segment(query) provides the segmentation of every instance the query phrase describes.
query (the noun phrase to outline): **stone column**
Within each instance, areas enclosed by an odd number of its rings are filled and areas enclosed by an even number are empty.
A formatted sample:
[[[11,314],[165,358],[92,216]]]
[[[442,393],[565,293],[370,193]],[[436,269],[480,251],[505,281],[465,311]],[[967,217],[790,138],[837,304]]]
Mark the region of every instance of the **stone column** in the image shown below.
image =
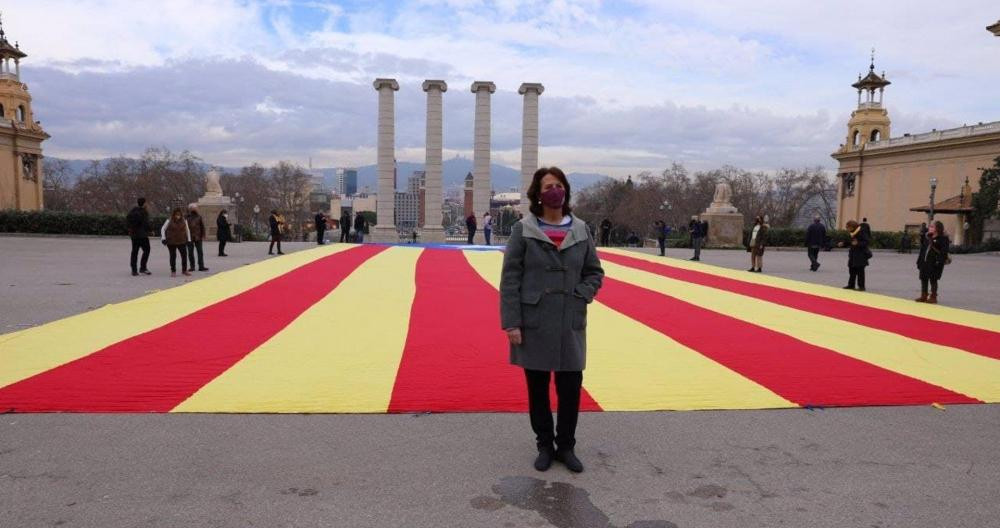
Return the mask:
[[[517,92],[524,96],[523,101],[522,143],[521,164],[520,211],[525,215],[529,213],[529,204],[526,193],[534,173],[538,168],[539,128],[539,114],[538,99],[545,89],[540,83],[523,83]]]
[[[395,225],[394,210],[395,200],[394,169],[395,163],[394,124],[394,92],[400,88],[395,79],[377,78],[372,85],[378,92],[377,151],[377,201],[376,205],[377,223],[371,231],[371,242],[390,242],[395,243],[399,241]]]
[[[494,82],[482,81],[472,83],[471,90],[476,96],[474,131],[473,188],[473,213],[476,217],[478,226],[475,239],[475,243],[486,243],[481,224],[483,215],[489,210],[490,193],[491,189],[490,172],[491,142],[491,94],[497,90]]]
[[[423,227],[421,233],[421,242],[444,242],[445,238],[442,226],[442,132],[443,125],[442,114],[442,95],[447,89],[447,83],[442,80],[426,80],[422,86],[427,95],[426,136],[425,147],[425,169],[423,221]]]

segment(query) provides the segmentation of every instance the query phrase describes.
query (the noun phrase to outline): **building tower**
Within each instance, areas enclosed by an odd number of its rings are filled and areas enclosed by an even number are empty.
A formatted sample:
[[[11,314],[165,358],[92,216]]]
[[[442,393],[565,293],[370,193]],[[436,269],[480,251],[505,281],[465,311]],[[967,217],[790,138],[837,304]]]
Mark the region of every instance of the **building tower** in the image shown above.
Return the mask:
[[[868,73],[863,79],[860,74],[856,83],[852,84],[858,93],[857,109],[852,112],[848,125],[848,132],[847,139],[841,150],[846,151],[854,150],[862,147],[869,142],[876,142],[890,137],[890,121],[887,111],[883,106],[883,95],[885,86],[891,84],[885,77],[885,72],[880,76],[874,72],[874,49]]]
[[[41,165],[42,154],[41,143],[50,137],[34,119],[28,87],[20,80],[20,60],[27,57],[16,42],[12,45],[7,39],[0,19],[0,118],[0,186],[0,209],[39,210],[43,209],[43,175]]]

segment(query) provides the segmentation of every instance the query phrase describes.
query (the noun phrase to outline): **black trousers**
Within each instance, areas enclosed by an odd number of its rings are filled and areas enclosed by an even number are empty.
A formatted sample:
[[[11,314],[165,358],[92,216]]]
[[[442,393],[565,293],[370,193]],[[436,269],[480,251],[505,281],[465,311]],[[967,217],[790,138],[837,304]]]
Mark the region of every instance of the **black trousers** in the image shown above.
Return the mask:
[[[148,236],[144,236],[140,237],[131,237],[131,247],[130,264],[132,272],[134,273],[140,270],[147,270],[147,265],[150,252],[150,245]],[[139,269],[137,267],[138,253],[140,249],[143,250]]]
[[[281,244],[281,236],[272,236],[271,241],[269,247],[269,254],[273,253],[274,248],[277,243],[277,249],[278,253],[282,253]]]
[[[857,267],[849,267],[849,278],[848,287],[854,288],[856,284],[858,288],[865,289],[865,266],[859,266]]]
[[[820,249],[819,247],[808,247],[808,257],[810,261],[810,265],[811,269],[815,269],[819,266],[818,257]]]
[[[468,243],[469,245],[473,244],[474,238],[476,233],[476,229],[470,229],[468,233]]]
[[[578,420],[582,379],[582,371],[555,371],[555,381],[558,404],[557,416],[558,422],[554,429],[549,397],[551,372],[525,369],[528,391],[530,423],[535,434],[538,448],[551,448],[554,442],[558,450],[570,450],[576,445],[575,432]]]
[[[928,283],[930,286],[930,293],[936,296],[938,289],[938,280],[930,278],[925,278],[921,277],[921,291],[922,295],[927,295],[928,291]]]
[[[609,244],[610,233],[606,232],[602,232],[600,236],[601,246],[607,247]]]
[[[666,240],[665,238],[658,238],[658,244],[660,252],[660,256],[665,256]]]
[[[317,230],[317,244],[321,246],[324,242],[323,241],[325,235],[325,231],[323,230]]]
[[[224,239],[220,239],[218,242],[218,256],[222,256],[225,255],[225,247],[228,241]]]
[[[341,243],[350,242],[350,228],[348,227],[341,227],[340,241]]]
[[[188,254],[189,269],[194,270],[195,268],[195,253],[197,253],[197,257],[198,269],[205,269],[204,261],[203,246],[201,239],[200,240],[190,242],[187,244]]]
[[[176,261],[177,253],[180,253],[182,265],[182,271],[187,271],[188,269],[187,249],[186,245],[168,245],[170,268],[172,272],[176,272]]]
[[[703,237],[696,237],[692,239],[692,245],[694,249],[694,253],[693,258],[699,260],[700,260],[700,255],[704,239]]]

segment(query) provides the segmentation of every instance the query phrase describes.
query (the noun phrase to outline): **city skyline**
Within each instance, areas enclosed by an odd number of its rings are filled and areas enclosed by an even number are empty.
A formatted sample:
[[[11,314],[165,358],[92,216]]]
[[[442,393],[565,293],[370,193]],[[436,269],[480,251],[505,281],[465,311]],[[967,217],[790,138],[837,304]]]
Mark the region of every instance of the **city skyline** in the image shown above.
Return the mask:
[[[540,163],[564,165],[568,170],[622,176],[682,163],[694,170],[729,164],[759,170],[819,165],[835,169],[831,154],[843,140],[854,97],[850,83],[867,69],[869,48],[876,47],[875,66],[893,81],[884,98],[893,118],[893,136],[1000,119],[1000,109],[984,86],[997,85],[1000,74],[982,66],[996,60],[996,38],[981,28],[997,18],[989,2],[968,2],[960,12],[940,13],[932,2],[914,2],[904,12],[891,5],[857,5],[864,13],[829,3],[811,6],[779,1],[723,7],[653,2],[562,2],[546,3],[442,1],[356,3],[286,2],[169,2],[158,13],[131,2],[12,2],[3,12],[5,31],[28,55],[21,72],[35,99],[36,116],[53,136],[46,144],[47,156],[79,159],[138,154],[150,145],[189,150],[212,164],[229,165],[313,158],[317,166],[359,166],[374,163],[376,95],[369,84],[374,77],[398,77],[402,89],[397,93],[397,158],[403,161],[423,161],[424,95],[419,84],[426,78],[444,78],[452,88],[444,97],[444,157],[472,156],[472,80],[494,80],[493,160],[517,168],[520,157],[520,99],[516,92],[519,82],[542,82]],[[73,27],[74,39],[59,38],[64,27]],[[441,33],[440,26],[463,30]]]

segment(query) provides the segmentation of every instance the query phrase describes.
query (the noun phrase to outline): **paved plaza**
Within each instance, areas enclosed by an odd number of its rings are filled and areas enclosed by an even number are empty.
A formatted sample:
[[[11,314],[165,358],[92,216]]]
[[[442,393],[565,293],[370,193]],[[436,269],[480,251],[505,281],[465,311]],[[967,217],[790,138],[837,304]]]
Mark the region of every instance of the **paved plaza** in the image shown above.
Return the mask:
[[[1000,463],[992,453],[1000,438],[1000,408],[996,405],[944,405],[685,412],[588,412],[581,417],[578,451],[588,470],[576,476],[557,466],[545,474],[530,469],[534,446],[524,413],[351,415],[189,414],[6,414],[0,418],[0,526],[502,526],[507,527],[872,526],[989,526],[997,521]],[[151,277],[130,277],[126,262],[128,242],[122,239],[0,237],[0,285],[4,286],[2,333],[8,333],[185,283],[185,278],[169,278],[162,248],[154,247]],[[941,300],[953,306],[997,314],[999,256],[960,255],[946,273]],[[764,274],[837,286],[845,280],[842,252],[823,253],[821,271],[810,274],[804,252],[773,251],[766,256]],[[913,255],[877,253],[869,272],[871,303],[883,303],[878,294],[907,298],[914,294]],[[293,259],[297,256],[267,257],[265,243],[231,244],[228,259],[208,257],[209,275],[266,259]],[[702,262],[745,270],[746,253],[706,250]],[[314,338],[335,345],[339,335],[318,330]],[[316,244],[288,243],[285,252],[314,248]],[[689,257],[688,250],[670,250],[671,256]]]

